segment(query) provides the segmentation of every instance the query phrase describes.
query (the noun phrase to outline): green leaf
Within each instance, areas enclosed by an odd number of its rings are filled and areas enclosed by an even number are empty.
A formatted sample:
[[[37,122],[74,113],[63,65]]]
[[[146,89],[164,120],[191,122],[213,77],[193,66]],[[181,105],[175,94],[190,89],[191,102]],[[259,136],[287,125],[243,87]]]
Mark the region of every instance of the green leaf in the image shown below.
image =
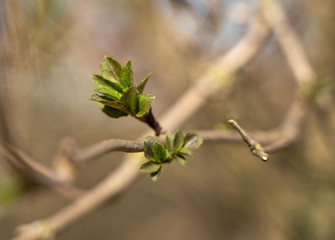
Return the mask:
[[[165,139],[165,143],[166,147],[170,150],[173,150],[173,147],[174,135],[167,135]]]
[[[156,162],[150,161],[147,162],[141,165],[140,170],[141,173],[153,173],[159,171],[161,167],[161,164]]]
[[[133,115],[137,115],[136,114],[138,110],[138,106],[139,104],[138,99],[138,95],[136,90],[134,86],[133,86],[129,88],[124,93],[121,98],[121,101],[127,104],[128,108]]]
[[[177,163],[184,167],[186,164],[186,159],[181,155],[182,156],[178,156],[176,159]]]
[[[122,116],[127,116],[128,114],[124,112],[108,106],[104,105],[100,103],[99,104],[99,105],[103,112],[110,117],[115,118],[124,117]]]
[[[147,74],[147,76],[137,85],[136,89],[140,95],[141,94],[142,94],[147,82],[149,78],[152,74],[153,73],[151,73]]]
[[[145,138],[144,143],[144,153],[146,158],[149,159],[154,159],[154,155],[153,150],[155,144],[159,142],[158,141],[157,138],[150,136],[149,136]]]
[[[167,160],[168,151],[163,145],[159,143],[155,143],[153,149],[154,159],[159,162],[165,162],[163,161]]]
[[[148,94],[142,94],[140,95],[139,96],[139,104],[138,111],[136,115],[136,117],[141,117],[145,115],[148,111],[155,97]]]
[[[203,140],[198,134],[193,132],[190,132],[186,134],[185,137],[184,142],[185,140],[184,148],[188,148],[192,150],[195,149],[199,148],[203,142]]]
[[[90,100],[92,100],[100,103],[113,108],[117,109],[126,113],[129,113],[129,111],[127,107],[127,104],[121,101],[113,101],[107,100],[102,96],[100,96],[96,94],[92,95]]]
[[[187,148],[183,148],[177,153],[181,154],[193,157],[193,154],[191,149]]]
[[[161,166],[160,169],[157,171],[150,174],[151,176],[152,181],[156,182],[159,178],[161,174],[162,168]]]
[[[123,91],[121,87],[118,83],[107,80],[101,76],[99,75],[93,75],[93,80],[97,88],[107,88],[111,90],[115,90],[120,93],[123,93]]]
[[[120,78],[121,66],[117,61],[109,57],[105,56],[103,60],[101,61],[100,66],[100,72],[103,78],[113,82],[119,82]]]
[[[173,146],[174,149],[176,153],[177,152],[183,147],[184,143],[184,139],[183,134],[179,131],[177,131],[174,137]]]
[[[120,75],[120,83],[124,90],[132,86],[134,86],[133,80],[133,76],[132,67],[131,61],[128,61],[124,67],[122,69]]]
[[[120,100],[120,99],[122,95],[118,92],[114,90],[111,90],[107,88],[98,88],[94,90],[97,91],[95,92],[102,94],[107,97],[114,100]]]

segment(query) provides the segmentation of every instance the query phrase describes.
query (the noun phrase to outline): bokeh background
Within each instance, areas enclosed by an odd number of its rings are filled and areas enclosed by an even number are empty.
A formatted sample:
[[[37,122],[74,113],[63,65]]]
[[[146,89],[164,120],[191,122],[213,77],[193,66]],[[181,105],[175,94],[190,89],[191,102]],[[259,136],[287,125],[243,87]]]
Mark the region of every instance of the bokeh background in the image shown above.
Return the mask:
[[[124,63],[132,58],[135,83],[139,82],[147,73],[154,72],[145,91],[156,96],[153,106],[155,116],[160,116],[201,74],[205,64],[230,49],[247,31],[249,22],[257,8],[258,1],[244,0],[235,1],[223,0],[97,0],[93,1],[83,0],[5,0],[0,2],[0,134],[1,142],[15,145],[46,166],[50,166],[61,139],[70,135],[83,147],[108,138],[135,139],[148,128],[143,124],[127,118],[117,120],[106,117],[94,103],[88,100],[94,89],[92,74],[98,72],[99,63],[105,54]],[[229,144],[204,144],[184,168],[174,164],[166,166],[159,182],[153,183],[148,176],[141,176],[124,194],[80,220],[59,236],[59,240],[82,239],[190,239],[194,240],[213,239],[257,240],[306,239],[330,240],[335,238],[335,192],[334,105],[331,97],[333,90],[329,89],[330,94],[321,105],[312,105],[304,123],[302,134],[294,145],[278,153],[272,154],[269,162],[263,163],[250,154],[246,146]],[[292,73],[275,37],[271,34],[258,54],[238,73],[231,91],[213,96],[195,116],[180,127],[181,130],[194,129],[209,129],[220,127],[229,117],[235,117],[247,130],[269,130],[280,124],[293,98],[296,87]],[[293,27],[297,32],[309,59],[318,74],[319,81],[334,79],[335,45],[335,2],[331,0],[284,0],[283,4]],[[0,239],[10,239],[16,225],[47,217],[70,202],[49,190],[26,181],[0,157]],[[123,154],[113,153],[78,167],[76,184],[84,188],[92,187],[121,163]]]

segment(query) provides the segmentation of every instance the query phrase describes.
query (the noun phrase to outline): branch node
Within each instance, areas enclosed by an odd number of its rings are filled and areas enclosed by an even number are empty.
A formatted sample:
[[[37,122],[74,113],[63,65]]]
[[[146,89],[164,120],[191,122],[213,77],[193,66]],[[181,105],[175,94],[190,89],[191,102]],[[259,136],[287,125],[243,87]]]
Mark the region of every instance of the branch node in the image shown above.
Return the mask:
[[[72,156],[76,146],[75,140],[69,137],[64,137],[61,141],[59,148],[53,161],[53,169],[57,177],[61,180],[65,182],[73,182],[75,177],[75,172],[76,170],[74,165],[72,161],[71,160],[71,156]]]

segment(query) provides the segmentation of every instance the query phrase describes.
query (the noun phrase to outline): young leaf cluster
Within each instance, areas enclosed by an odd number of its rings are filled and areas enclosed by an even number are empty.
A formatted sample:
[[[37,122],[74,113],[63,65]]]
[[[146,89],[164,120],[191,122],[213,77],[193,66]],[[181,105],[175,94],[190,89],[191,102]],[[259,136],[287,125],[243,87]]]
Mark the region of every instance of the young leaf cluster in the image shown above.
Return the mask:
[[[91,100],[98,102],[104,113],[113,118],[118,118],[124,116],[130,115],[137,118],[145,118],[154,99],[153,95],[143,94],[144,88],[151,74],[149,74],[136,86],[134,85],[132,67],[131,61],[129,61],[122,67],[119,62],[110,57],[104,57],[100,64],[100,75],[93,75],[94,82],[97,88],[94,90],[98,93],[91,96]]]
[[[165,139],[165,144],[161,144],[157,138],[151,136],[147,137],[144,141],[144,151],[145,157],[149,160],[140,167],[140,172],[145,173],[150,173],[152,180],[156,181],[161,173],[162,164],[171,162],[175,159],[181,166],[185,166],[186,162],[186,156],[193,156],[192,151],[197,148],[201,145],[203,141],[201,137],[197,133],[191,132],[188,133],[184,136],[181,131],[177,131],[174,135],[167,135]]]

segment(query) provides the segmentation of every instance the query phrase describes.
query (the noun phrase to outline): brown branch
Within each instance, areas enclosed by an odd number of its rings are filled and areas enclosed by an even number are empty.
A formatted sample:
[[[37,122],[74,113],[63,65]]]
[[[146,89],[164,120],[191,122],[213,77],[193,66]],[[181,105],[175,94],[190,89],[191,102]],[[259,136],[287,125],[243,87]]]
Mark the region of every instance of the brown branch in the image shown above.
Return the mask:
[[[243,143],[243,141],[239,135],[234,131],[214,130],[198,130],[197,132],[203,139],[205,143],[219,142],[224,143]],[[281,137],[281,131],[278,129],[271,129],[273,130],[261,131],[249,131],[249,135],[253,138],[258,140],[262,145],[268,144],[275,141],[279,138]]]
[[[253,131],[249,133],[250,136],[258,141],[263,145],[266,152],[271,153],[279,151],[287,147],[291,146],[293,142],[297,139],[300,133],[303,120],[308,107],[302,100],[298,98],[293,103],[289,109],[281,125],[272,130],[262,131]],[[235,132],[218,130],[202,130],[198,132],[205,142],[238,143],[242,143],[242,140]]]
[[[145,123],[155,131],[155,135],[158,136],[160,136],[162,133],[162,128],[159,123],[154,116],[152,112],[152,107],[150,107],[147,114],[145,116],[138,118],[137,119]]]
[[[275,33],[281,47],[286,57],[296,79],[299,84],[308,83],[312,81],[316,78],[316,75],[308,60],[304,51],[301,43],[296,33],[291,26],[282,7],[279,2],[280,1],[271,0],[269,1],[264,1],[263,8],[263,14],[265,18],[266,23]]]
[[[307,111],[307,107],[306,104],[299,99],[298,100],[297,98],[291,106],[288,112],[280,130],[280,137],[275,141],[271,143],[264,146],[267,152],[272,153],[272,152],[276,152],[285,148],[289,146],[294,142],[295,142],[300,134],[304,118],[305,115]]]
[[[299,126],[297,126],[297,131],[291,131],[282,127],[282,124],[281,126],[271,130],[263,131],[250,131],[248,135],[259,142],[260,142],[263,147],[265,152],[270,153],[277,152],[286,148],[292,145],[292,144],[297,138],[299,134]],[[230,131],[216,130],[201,130],[196,132],[203,138],[205,143],[236,143],[240,144],[243,143],[243,139],[239,136],[237,132]]]
[[[26,181],[30,183],[35,183],[35,180],[30,171],[26,171],[26,167],[25,169],[20,162],[11,154],[10,153],[5,146],[0,143],[0,157],[12,168],[20,174],[20,177],[23,177],[25,181],[26,183]]]
[[[53,171],[44,166],[31,158],[25,153],[17,148],[9,145],[3,146],[0,143],[0,155],[4,157],[7,161],[11,163],[18,168],[23,172],[29,175],[29,178],[33,179],[35,183],[49,187],[53,190],[57,192],[67,198],[72,199],[76,198],[80,196],[84,193],[84,190],[78,188],[63,179],[59,178],[57,174]]]
[[[143,150],[143,141],[130,141],[118,139],[108,139],[103,141],[102,141],[88,147],[84,149],[78,150],[76,150],[72,156],[72,160],[76,162],[84,162],[110,152],[116,151],[129,152],[127,153],[142,152]]]
[[[73,139],[69,138],[64,138],[61,142],[59,149],[55,157],[54,162],[55,169],[52,170],[44,166],[33,159],[21,150],[13,146],[8,145],[4,146],[0,145],[0,155],[7,159],[7,162],[10,162],[12,166],[19,169],[23,172],[29,174],[30,178],[33,178],[36,183],[46,186],[51,186],[52,189],[66,197],[72,199],[82,195],[84,191],[69,183],[73,180],[74,168],[71,162],[83,162],[110,152],[116,151],[129,152],[139,152],[143,151],[143,141],[131,141],[116,139],[108,139],[81,150],[75,149],[75,144]]]
[[[299,121],[294,125],[288,122],[287,127],[283,127],[287,124],[282,124],[278,127],[271,130],[261,131],[249,131],[249,136],[261,143],[263,147],[265,152],[270,153],[277,152],[286,148],[292,145],[299,135],[300,131],[300,127],[302,119],[303,118],[299,117]],[[203,138],[205,143],[236,143],[240,144],[243,143],[243,140],[237,132],[230,131],[216,130],[200,130],[196,132]]]
[[[59,179],[55,173],[41,164],[34,160],[21,150],[13,146],[8,145],[7,144],[6,149],[9,155],[13,156],[15,160],[22,168],[26,168],[31,175],[38,179],[38,182],[48,185],[55,184],[61,184],[65,182],[60,179]]]

